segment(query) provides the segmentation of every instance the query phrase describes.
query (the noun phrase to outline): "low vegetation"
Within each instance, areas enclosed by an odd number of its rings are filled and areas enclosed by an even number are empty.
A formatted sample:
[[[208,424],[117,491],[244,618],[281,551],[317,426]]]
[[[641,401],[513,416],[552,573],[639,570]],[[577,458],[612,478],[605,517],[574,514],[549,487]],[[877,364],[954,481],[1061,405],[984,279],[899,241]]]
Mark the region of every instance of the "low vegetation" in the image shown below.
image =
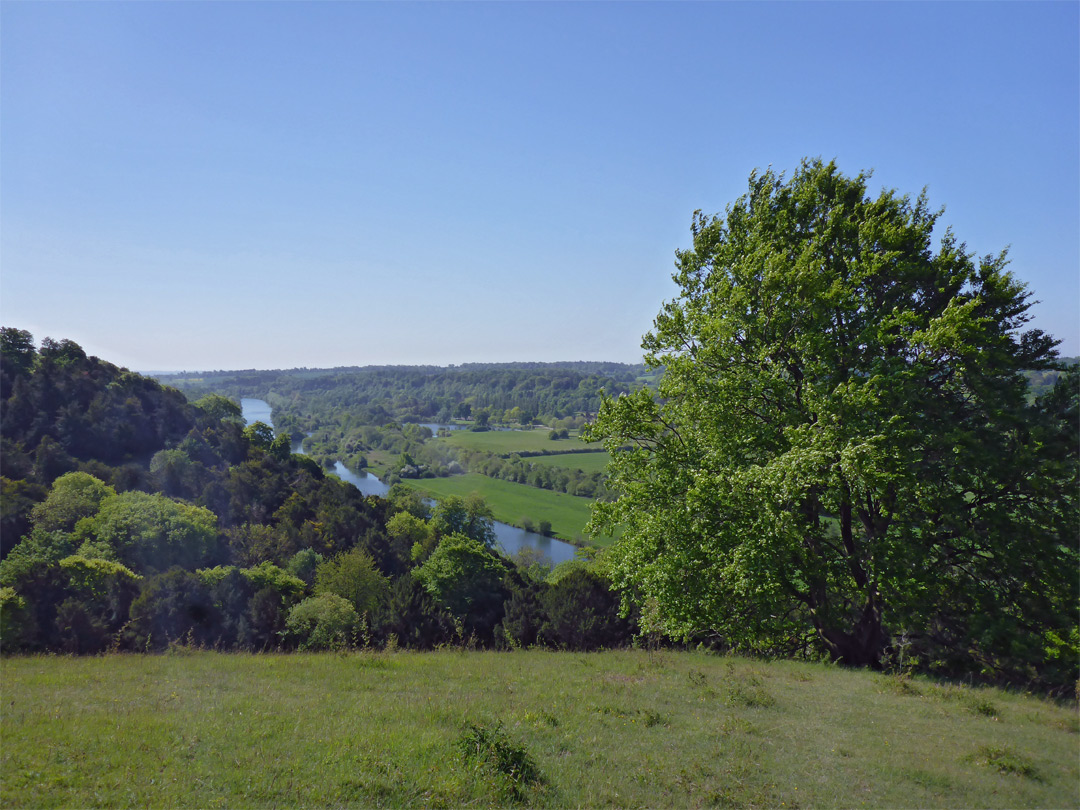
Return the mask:
[[[168,654],[151,656],[19,657],[0,660],[4,689],[0,801],[6,807],[144,806],[159,807],[438,807],[527,805],[557,807],[1077,807],[1079,775],[1076,707],[1029,696],[803,662],[768,662],[690,652],[629,650],[603,653],[477,652],[226,655],[175,648]]]

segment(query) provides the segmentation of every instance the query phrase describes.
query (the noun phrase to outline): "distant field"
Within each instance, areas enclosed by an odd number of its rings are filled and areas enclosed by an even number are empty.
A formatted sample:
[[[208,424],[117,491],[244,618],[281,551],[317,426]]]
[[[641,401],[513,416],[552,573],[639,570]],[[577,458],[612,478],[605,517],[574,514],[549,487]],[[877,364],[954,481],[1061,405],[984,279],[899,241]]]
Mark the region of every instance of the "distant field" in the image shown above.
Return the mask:
[[[551,467],[559,467],[569,469],[577,469],[587,473],[604,472],[607,465],[610,460],[610,453],[605,452],[584,452],[578,453],[527,457],[524,461]]]
[[[520,526],[522,519],[527,517],[537,524],[542,520],[550,521],[554,535],[565,540],[572,540],[582,536],[585,524],[589,518],[592,500],[471,473],[443,478],[421,479],[404,479],[402,483],[425,492],[436,498],[452,495],[464,496],[474,492],[480,493],[491,507],[496,520]],[[590,542],[597,545],[608,545],[611,538],[590,538]]]
[[[548,438],[551,429],[545,427],[530,430],[494,431],[475,432],[469,431],[453,431],[447,438],[438,439],[455,446],[473,450],[480,450],[501,455],[520,451],[569,450],[585,447],[601,447],[602,443],[584,443],[574,434],[569,439],[553,440]]]
[[[363,453],[369,463],[367,468],[382,478],[395,462],[400,465],[400,454],[396,455],[384,450],[365,450]]]
[[[795,662],[766,662],[696,653],[626,651],[586,654],[536,651],[253,655],[184,651],[172,654],[90,657],[44,656],[0,659],[4,711],[0,712],[0,803],[4,807],[290,808],[295,807],[547,807],[954,808],[1076,808],[1080,781],[1076,708],[1021,695]]]

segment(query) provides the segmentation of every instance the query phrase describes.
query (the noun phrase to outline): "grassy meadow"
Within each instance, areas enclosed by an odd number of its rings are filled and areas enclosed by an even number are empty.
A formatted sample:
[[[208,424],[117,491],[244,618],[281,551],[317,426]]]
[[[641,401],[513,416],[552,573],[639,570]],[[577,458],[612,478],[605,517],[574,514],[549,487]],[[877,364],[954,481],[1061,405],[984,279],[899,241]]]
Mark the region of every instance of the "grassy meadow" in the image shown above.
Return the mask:
[[[580,470],[585,473],[604,472],[611,457],[607,451],[601,452],[585,452],[563,453],[555,455],[537,456],[528,457],[525,461],[529,463],[562,468],[570,470],[575,469]]]
[[[591,499],[551,491],[530,486],[488,477],[477,472],[443,478],[403,479],[401,483],[423,492],[436,499],[452,495],[463,497],[477,491],[491,508],[495,519],[513,525],[520,525],[525,516],[537,524],[542,520],[550,521],[554,535],[565,540],[573,540],[583,536],[584,527],[590,516]],[[610,544],[611,538],[590,538],[590,543],[600,546]]]
[[[0,801],[4,807],[449,807],[523,804],[544,807],[886,807],[1067,808],[1080,806],[1077,708],[1013,693],[964,687],[799,662],[765,662],[697,653],[631,651],[579,654],[541,651],[234,655],[182,650],[159,656],[21,657],[0,660],[3,694]]]
[[[578,431],[572,431],[569,439],[553,440],[549,439],[550,427],[539,427],[528,430],[495,430],[478,432],[466,431],[454,431],[438,440],[464,449],[484,451],[500,455],[524,451],[536,452],[545,451],[564,451],[578,449],[585,447],[602,447],[602,443],[585,443],[578,436]]]

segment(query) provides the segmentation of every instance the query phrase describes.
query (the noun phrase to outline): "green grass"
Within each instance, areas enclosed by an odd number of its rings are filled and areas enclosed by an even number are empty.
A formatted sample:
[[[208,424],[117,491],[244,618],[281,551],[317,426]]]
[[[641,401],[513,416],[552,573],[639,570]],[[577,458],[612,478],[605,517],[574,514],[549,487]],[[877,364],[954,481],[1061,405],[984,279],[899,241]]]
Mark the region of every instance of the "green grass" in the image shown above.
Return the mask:
[[[400,454],[395,454],[382,450],[367,450],[362,452],[368,463],[366,468],[381,478],[394,466],[395,462],[400,466]]]
[[[610,459],[610,453],[606,452],[579,452],[567,454],[529,457],[523,460],[529,463],[539,464],[551,467],[559,467],[567,469],[577,469],[587,473],[604,472]]]
[[[501,455],[522,451],[565,450],[579,449],[583,447],[601,447],[602,443],[586,443],[577,438],[575,430],[569,439],[553,440],[548,438],[551,429],[545,427],[526,430],[471,432],[473,431],[454,431],[447,437],[438,440],[469,450],[479,450]]]
[[[783,808],[882,807],[1072,808],[1080,805],[1076,708],[1003,691],[948,688],[917,679],[900,689],[896,678],[805,663],[767,663],[695,653],[628,651],[594,654],[541,652],[470,653],[455,650],[436,653],[373,653],[251,656],[180,651],[162,656],[34,657],[1,660],[3,710],[0,716],[0,803],[5,807],[439,807],[529,805],[545,807],[755,807]],[[994,718],[969,709],[968,702],[994,704]]]
[[[489,477],[475,473],[440,478],[422,479],[403,479],[401,483],[426,493],[436,499],[451,495],[464,496],[477,491],[490,506],[496,520],[520,526],[522,518],[530,518],[537,526],[542,519],[550,521],[554,535],[565,540],[574,540],[582,536],[585,524],[589,518],[592,500]],[[592,544],[607,545],[612,540],[600,537],[588,539]]]

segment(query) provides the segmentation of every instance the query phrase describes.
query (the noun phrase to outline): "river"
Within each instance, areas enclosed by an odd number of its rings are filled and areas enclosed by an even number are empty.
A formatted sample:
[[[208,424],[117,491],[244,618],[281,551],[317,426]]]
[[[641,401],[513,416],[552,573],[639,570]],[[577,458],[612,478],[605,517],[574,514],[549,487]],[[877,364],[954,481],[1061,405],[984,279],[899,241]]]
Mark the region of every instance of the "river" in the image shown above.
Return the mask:
[[[576,547],[563,541],[496,521],[492,521],[498,544],[506,555],[512,555],[524,548],[530,548],[554,565],[575,558]],[[348,469],[339,461],[335,461],[334,472],[338,477],[354,486],[366,495],[385,496],[390,488],[373,474],[362,471],[358,473]],[[265,401],[251,398],[241,398],[242,415],[248,425],[259,420],[272,427],[271,408]],[[298,443],[293,452],[302,452]]]
[[[241,398],[242,415],[248,427],[256,421],[260,421],[272,427],[271,408],[267,402],[258,399],[248,398]]]

